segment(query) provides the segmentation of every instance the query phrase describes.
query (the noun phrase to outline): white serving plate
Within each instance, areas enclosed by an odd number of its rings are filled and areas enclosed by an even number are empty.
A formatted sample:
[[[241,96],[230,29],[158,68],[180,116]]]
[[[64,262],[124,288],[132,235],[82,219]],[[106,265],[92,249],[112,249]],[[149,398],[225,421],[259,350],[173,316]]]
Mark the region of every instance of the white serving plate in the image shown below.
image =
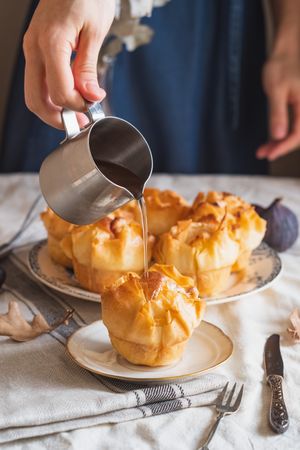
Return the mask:
[[[229,279],[227,288],[221,293],[215,297],[206,299],[207,305],[214,305],[239,300],[251,294],[254,294],[270,286],[273,281],[278,277],[282,267],[280,258],[277,253],[266,244],[262,243],[252,254],[247,270],[242,274],[231,274]],[[29,252],[29,267],[32,273],[39,281],[52,288],[63,293],[85,300],[97,302],[101,301],[100,295],[96,293],[83,289],[75,278],[72,270],[69,270],[53,262],[48,253],[47,246],[47,242],[44,240],[35,244]]]

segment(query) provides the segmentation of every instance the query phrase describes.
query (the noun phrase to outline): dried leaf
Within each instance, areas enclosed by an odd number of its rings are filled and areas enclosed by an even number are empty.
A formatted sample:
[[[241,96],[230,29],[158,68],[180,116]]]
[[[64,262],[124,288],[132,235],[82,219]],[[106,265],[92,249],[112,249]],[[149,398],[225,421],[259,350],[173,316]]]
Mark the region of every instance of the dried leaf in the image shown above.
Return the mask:
[[[4,336],[8,336],[12,339],[19,342],[31,340],[42,334],[50,332],[62,324],[67,322],[72,317],[74,310],[66,310],[64,317],[56,322],[51,327],[41,314],[36,314],[31,322],[27,322],[23,317],[21,313],[17,301],[10,301],[7,314],[0,315],[0,335]]]
[[[292,325],[292,328],[288,328],[287,331],[291,334],[293,339],[297,342],[300,342],[300,319],[299,310],[296,308],[292,313],[289,318]]]

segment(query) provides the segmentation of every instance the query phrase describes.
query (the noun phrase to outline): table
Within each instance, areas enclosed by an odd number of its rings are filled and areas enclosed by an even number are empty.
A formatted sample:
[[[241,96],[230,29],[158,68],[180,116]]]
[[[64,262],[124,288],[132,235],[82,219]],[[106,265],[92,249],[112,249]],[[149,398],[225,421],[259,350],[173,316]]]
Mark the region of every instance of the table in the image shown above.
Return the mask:
[[[242,406],[237,415],[226,418],[221,424],[210,449],[236,449],[240,450],[257,449],[300,449],[300,386],[299,382],[300,364],[300,344],[293,344],[286,330],[289,324],[288,316],[296,306],[300,307],[300,278],[299,271],[300,241],[281,256],[283,263],[283,271],[281,277],[267,290],[239,301],[207,308],[206,319],[221,327],[233,340],[235,347],[234,355],[219,371],[227,376],[230,381],[244,382],[246,388]],[[194,408],[172,413],[114,425],[104,425],[32,439],[14,442],[4,447],[11,449],[122,449],[134,449],[145,450],[152,449],[171,450],[197,449],[206,434],[214,415],[213,408]],[[179,176],[157,175],[151,179],[149,185],[177,191],[191,201],[199,190],[219,190],[232,192],[243,197],[248,201],[266,205],[278,196],[284,197],[284,203],[289,206],[300,216],[300,179],[276,178],[256,176]],[[285,382],[286,400],[290,416],[290,429],[283,435],[276,435],[268,427],[267,419],[269,400],[269,389],[265,383],[263,363],[263,350],[266,338],[273,333],[280,333],[282,354],[285,365]],[[17,175],[1,175],[0,180],[0,243],[5,241],[18,227],[23,217],[38,191],[38,180],[36,174]],[[43,228],[38,218],[23,238],[24,242],[38,239],[44,236]]]

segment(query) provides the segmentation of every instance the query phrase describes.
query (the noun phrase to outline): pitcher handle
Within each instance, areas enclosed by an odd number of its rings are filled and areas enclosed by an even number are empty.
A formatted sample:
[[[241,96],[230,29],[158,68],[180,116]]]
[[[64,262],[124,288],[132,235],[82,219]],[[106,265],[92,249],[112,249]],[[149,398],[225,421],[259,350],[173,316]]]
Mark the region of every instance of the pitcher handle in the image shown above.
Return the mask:
[[[62,120],[66,134],[66,140],[70,139],[79,134],[81,130],[77,120],[76,114],[74,111],[67,109],[62,109],[61,116]],[[98,102],[91,103],[86,101],[87,111],[83,113],[88,117],[89,121],[89,125],[105,117],[101,104]]]

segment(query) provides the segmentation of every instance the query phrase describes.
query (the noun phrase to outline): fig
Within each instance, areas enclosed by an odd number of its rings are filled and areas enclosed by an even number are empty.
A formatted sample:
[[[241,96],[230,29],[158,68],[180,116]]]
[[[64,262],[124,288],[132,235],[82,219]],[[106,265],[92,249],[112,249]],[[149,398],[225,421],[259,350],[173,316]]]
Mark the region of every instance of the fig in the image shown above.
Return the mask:
[[[4,268],[0,267],[0,288],[2,287],[6,279],[6,272]]]
[[[282,204],[282,198],[276,198],[266,209],[258,205],[254,205],[256,211],[261,217],[267,221],[267,226],[264,241],[271,247],[278,252],[282,252],[288,249],[294,244],[298,237],[299,225],[297,217],[290,209]]]

